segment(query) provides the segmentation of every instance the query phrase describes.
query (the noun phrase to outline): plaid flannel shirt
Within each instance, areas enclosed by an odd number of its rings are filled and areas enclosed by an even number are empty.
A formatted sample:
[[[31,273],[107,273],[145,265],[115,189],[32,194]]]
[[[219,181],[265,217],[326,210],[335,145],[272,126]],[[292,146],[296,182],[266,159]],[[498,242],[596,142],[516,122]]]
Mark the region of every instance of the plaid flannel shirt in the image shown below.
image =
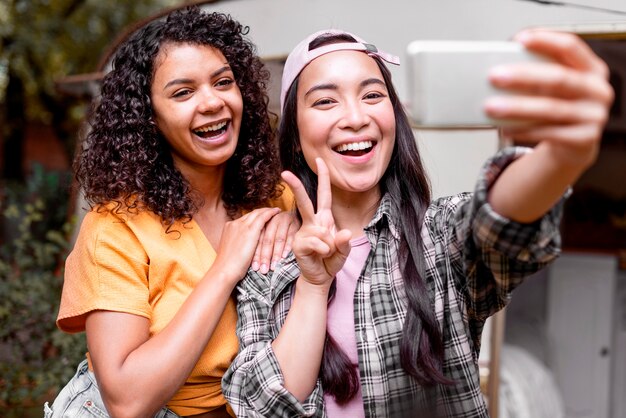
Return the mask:
[[[397,256],[401,229],[388,196],[384,196],[375,215],[365,230],[372,248],[358,281],[354,297],[354,317],[365,417],[414,417],[418,407],[434,395],[438,414],[447,417],[488,417],[479,382],[478,361],[481,333],[486,319],[506,305],[513,289],[527,276],[535,272],[557,257],[560,250],[559,222],[562,210],[562,202],[537,222],[530,224],[515,223],[495,213],[487,202],[487,190],[505,167],[527,149],[510,148],[502,151],[487,162],[480,175],[475,192],[438,199],[428,207],[421,232],[424,249],[426,284],[432,298],[445,349],[443,373],[456,383],[450,386],[439,385],[427,395],[422,387],[401,368],[399,350],[407,302]],[[309,397],[302,404],[284,388],[281,370],[271,346],[284,323],[292,301],[294,285],[301,272],[292,253],[274,271],[266,275],[250,270],[238,288],[238,319],[237,331],[240,343],[239,353],[223,378],[223,391],[238,417],[326,417],[320,380]]]

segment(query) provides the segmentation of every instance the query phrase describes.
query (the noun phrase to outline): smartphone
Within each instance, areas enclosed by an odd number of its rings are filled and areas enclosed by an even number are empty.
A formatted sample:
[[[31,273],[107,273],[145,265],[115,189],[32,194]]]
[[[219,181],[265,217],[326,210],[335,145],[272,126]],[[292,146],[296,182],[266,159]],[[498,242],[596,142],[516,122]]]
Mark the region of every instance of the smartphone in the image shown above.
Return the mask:
[[[433,128],[468,127],[484,127],[520,124],[516,121],[491,119],[482,111],[486,97],[512,93],[492,87],[488,79],[488,72],[490,68],[499,64],[533,61],[547,61],[545,58],[527,51],[522,44],[510,41],[458,41],[418,40],[410,43],[407,48],[408,62],[408,81],[409,93],[407,105],[409,116],[418,127]]]

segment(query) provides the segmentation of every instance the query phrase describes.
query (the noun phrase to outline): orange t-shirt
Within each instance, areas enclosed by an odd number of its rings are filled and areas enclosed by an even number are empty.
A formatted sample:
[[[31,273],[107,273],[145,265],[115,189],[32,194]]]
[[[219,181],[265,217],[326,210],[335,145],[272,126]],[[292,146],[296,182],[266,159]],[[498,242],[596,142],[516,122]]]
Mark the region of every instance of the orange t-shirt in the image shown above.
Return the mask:
[[[137,214],[116,214],[109,211],[92,211],[85,215],[74,248],[67,258],[62,296],[57,325],[66,332],[78,332],[85,331],[85,315],[95,310],[108,310],[138,315],[150,319],[150,336],[160,332],[170,321],[215,260],[216,253],[199,227],[193,220],[185,225],[178,223],[171,227],[180,233],[166,233],[158,216],[151,212],[144,211]],[[186,382],[168,403],[168,407],[181,416],[205,412],[227,404],[221,392],[221,378],[237,353],[238,343],[235,332],[237,317],[235,302],[231,297],[210,340]],[[293,196],[287,188],[273,205],[289,211],[293,206]]]

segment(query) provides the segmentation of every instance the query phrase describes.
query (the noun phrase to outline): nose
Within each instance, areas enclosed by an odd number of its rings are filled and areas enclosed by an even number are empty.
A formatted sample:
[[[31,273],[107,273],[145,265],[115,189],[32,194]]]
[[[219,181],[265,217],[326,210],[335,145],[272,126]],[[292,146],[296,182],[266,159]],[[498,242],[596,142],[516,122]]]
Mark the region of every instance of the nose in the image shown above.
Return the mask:
[[[224,107],[224,101],[217,92],[210,88],[206,88],[198,92],[199,94],[198,111],[201,113],[216,113]]]
[[[340,122],[340,127],[345,129],[349,129],[357,131],[364,127],[368,125],[370,121],[370,117],[365,108],[363,103],[357,99],[353,101],[349,101],[345,103],[344,113]]]

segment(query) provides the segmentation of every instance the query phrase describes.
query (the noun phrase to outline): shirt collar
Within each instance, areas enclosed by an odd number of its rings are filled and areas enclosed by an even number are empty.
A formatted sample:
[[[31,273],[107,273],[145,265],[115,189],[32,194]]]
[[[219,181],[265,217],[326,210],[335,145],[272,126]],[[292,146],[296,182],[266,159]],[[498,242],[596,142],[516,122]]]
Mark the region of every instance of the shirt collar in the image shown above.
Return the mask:
[[[371,232],[387,224],[393,237],[398,240],[400,239],[400,230],[397,223],[398,219],[397,211],[392,203],[389,193],[385,193],[383,196],[375,214],[369,224],[365,227],[365,231]]]

